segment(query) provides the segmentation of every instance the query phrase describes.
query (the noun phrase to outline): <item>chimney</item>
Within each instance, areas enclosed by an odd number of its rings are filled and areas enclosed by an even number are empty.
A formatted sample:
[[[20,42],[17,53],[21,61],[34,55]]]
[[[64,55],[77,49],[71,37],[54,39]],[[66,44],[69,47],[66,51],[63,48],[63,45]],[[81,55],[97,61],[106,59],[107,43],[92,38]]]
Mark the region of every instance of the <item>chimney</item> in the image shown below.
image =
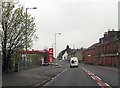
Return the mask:
[[[111,30],[114,31],[114,29]]]
[[[105,32],[104,35],[104,37],[106,37],[108,33],[109,32]]]

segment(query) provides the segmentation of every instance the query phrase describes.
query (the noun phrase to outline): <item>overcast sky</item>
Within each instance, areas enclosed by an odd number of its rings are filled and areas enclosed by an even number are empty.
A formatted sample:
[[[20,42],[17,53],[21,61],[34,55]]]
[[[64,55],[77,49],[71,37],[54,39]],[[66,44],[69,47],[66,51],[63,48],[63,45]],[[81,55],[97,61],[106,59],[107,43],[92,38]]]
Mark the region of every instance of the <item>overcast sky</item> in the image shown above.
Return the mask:
[[[57,53],[62,50],[65,49],[66,45],[69,45],[72,49],[74,44],[75,49],[76,48],[84,47],[86,48],[92,45],[93,44],[98,42],[100,37],[103,37],[104,32],[108,31],[108,29],[118,29],[118,1],[120,0],[20,0],[20,4],[24,6],[25,7],[37,7],[37,9],[35,10],[29,10],[28,12],[34,16],[35,18],[36,27],[37,31],[36,33],[39,38],[37,41],[34,41],[33,49],[42,49],[52,47],[52,45],[55,41],[55,33],[62,33],[61,35],[57,35]]]

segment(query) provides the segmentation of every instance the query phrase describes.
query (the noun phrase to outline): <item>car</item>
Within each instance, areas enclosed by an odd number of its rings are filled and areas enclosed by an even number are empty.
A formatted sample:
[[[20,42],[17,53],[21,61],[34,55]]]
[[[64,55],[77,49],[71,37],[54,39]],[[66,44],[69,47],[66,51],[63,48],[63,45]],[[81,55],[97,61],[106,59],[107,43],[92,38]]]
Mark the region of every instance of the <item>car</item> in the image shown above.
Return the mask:
[[[53,66],[58,66],[58,63],[54,62],[56,63],[53,63]]]
[[[74,67],[78,67],[79,64],[78,59],[77,57],[71,57],[70,60],[70,68]]]
[[[46,62],[42,65],[45,66],[49,66],[49,62]]]

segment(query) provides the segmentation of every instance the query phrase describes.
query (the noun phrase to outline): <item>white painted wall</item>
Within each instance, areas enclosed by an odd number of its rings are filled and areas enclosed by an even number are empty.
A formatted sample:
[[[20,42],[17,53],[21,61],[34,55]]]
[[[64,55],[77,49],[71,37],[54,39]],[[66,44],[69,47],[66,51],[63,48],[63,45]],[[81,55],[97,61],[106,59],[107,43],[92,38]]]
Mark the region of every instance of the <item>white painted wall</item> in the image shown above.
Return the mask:
[[[62,57],[62,60],[66,60],[68,55],[68,53],[66,51]]]

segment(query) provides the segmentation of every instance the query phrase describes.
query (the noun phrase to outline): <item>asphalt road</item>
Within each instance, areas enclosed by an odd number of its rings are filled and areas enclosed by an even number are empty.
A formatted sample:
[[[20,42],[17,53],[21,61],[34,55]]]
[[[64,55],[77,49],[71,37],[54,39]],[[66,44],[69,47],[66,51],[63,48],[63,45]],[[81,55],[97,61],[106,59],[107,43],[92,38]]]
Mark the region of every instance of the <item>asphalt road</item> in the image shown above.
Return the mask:
[[[61,75],[54,79],[50,82],[49,81],[48,85],[46,83],[46,86],[95,86],[99,86],[96,81],[95,81],[81,69],[79,68],[73,68],[71,69],[69,68],[62,73],[61,74]]]
[[[55,77],[50,81],[45,84],[44,87],[49,86],[92,86],[100,88],[98,87],[103,86],[109,86],[107,87],[102,87],[104,88],[108,88],[118,86],[118,72],[113,71],[104,69],[97,66],[90,65],[80,64],[78,68],[71,68],[69,67],[69,63],[67,62],[62,62],[66,65],[65,66],[66,69]],[[92,75],[89,74],[91,73]]]
[[[113,71],[101,68],[99,66],[87,65],[82,64],[79,66],[83,67],[88,70],[99,76],[103,81],[107,83],[111,86],[118,86],[118,72]]]
[[[30,88],[37,88],[42,86],[43,87],[50,86],[48,87],[59,86],[86,86],[90,87],[89,86],[96,88],[96,87],[100,88],[100,86],[111,86],[113,88],[113,86],[117,86],[118,84],[118,72],[112,70],[104,69],[100,66],[96,66],[83,64],[80,63],[78,68],[70,68],[69,66],[69,62],[67,61],[58,61],[59,66],[51,66],[53,67],[47,66],[39,67],[23,71],[17,72],[18,73],[13,73],[3,74],[2,80],[3,82],[3,86],[21,86],[21,87],[22,88],[22,86],[27,86]],[[111,88],[109,87],[102,87],[105,88]],[[110,69],[112,69],[111,66]],[[104,68],[106,68],[105,66]],[[51,80],[48,80],[49,79]],[[47,80],[49,81],[46,81]]]

